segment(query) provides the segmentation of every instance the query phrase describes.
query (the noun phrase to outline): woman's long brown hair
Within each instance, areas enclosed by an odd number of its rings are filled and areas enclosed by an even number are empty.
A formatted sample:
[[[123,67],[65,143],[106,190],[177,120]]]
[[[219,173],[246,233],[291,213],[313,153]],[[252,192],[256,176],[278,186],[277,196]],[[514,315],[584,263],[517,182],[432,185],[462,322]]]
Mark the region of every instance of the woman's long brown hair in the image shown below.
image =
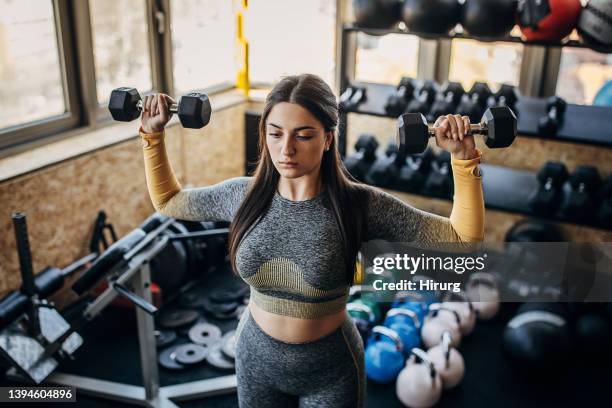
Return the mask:
[[[309,74],[285,77],[274,87],[267,97],[265,106],[259,125],[259,157],[250,187],[230,226],[229,237],[229,249],[232,268],[236,272],[236,255],[239,244],[247,232],[268,210],[278,186],[280,175],[274,166],[267,148],[265,131],[267,118],[271,110],[277,103],[286,102],[297,104],[306,109],[321,122],[326,132],[336,132],[339,118],[337,101],[329,86],[319,77]],[[323,188],[327,190],[331,205],[340,233],[345,262],[343,266],[347,284],[353,285],[356,258],[365,230],[365,218],[367,202],[365,189],[359,187],[358,183],[353,180],[344,166],[337,148],[337,141],[335,136],[329,150],[324,152],[321,165],[321,177]]]

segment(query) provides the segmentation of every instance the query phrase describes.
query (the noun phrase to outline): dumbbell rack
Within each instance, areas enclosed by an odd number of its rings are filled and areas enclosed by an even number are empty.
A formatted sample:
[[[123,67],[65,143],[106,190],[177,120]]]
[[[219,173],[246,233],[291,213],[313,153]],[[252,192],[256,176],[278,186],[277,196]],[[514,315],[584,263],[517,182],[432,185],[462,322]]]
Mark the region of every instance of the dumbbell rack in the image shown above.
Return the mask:
[[[397,89],[395,85],[376,83],[357,82],[353,80],[356,50],[355,35],[360,32],[373,35],[398,34],[414,35],[426,39],[472,39],[484,42],[508,42],[549,47],[563,47],[592,48],[575,40],[563,42],[527,42],[518,37],[473,37],[460,33],[452,35],[434,35],[398,29],[367,29],[348,24],[343,26],[341,39],[340,86],[341,93],[350,85],[366,87],[366,99],[354,110],[340,113],[340,121],[338,146],[343,157],[346,156],[349,113],[391,118],[383,108],[389,95]],[[483,185],[486,207],[531,216],[535,216],[529,207],[527,199],[531,193],[537,190],[538,182],[535,172],[514,169],[501,166],[483,164]],[[600,146],[612,148],[612,129],[609,125],[612,114],[612,108],[606,107],[567,104],[566,117],[581,118],[577,121],[565,120],[552,140]],[[518,133],[522,136],[542,138],[537,131],[539,118],[546,115],[546,99],[522,97],[516,107]],[[536,216],[548,220],[573,224],[573,222],[551,217]],[[604,53],[612,53],[612,47],[598,47],[596,51]],[[603,228],[594,224],[580,224],[595,228]],[[412,194],[424,195],[418,192]]]
[[[608,107],[568,104],[565,114],[571,117],[580,118],[580,121],[564,121],[555,136],[549,138],[551,140],[596,145],[606,147],[612,147],[612,129],[609,125],[612,108]],[[540,98],[522,97],[518,102],[514,110],[517,117],[517,125],[518,133],[522,136],[541,138],[538,132],[538,121],[540,117],[546,116],[546,100]],[[385,112],[384,105],[388,98],[396,89],[394,85],[360,82],[354,82],[350,84],[366,88],[366,100],[359,105],[356,110],[349,112],[350,113],[370,115],[380,117],[394,118]],[[340,138],[346,138],[346,124],[347,114],[343,115],[344,124]]]

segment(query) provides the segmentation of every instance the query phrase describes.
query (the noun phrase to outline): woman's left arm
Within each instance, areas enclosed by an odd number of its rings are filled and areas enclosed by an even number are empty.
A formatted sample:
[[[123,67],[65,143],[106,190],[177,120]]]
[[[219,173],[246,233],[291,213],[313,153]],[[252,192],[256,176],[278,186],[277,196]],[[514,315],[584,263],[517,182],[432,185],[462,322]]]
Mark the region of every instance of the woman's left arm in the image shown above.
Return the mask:
[[[368,223],[366,240],[377,239],[400,242],[434,243],[439,242],[461,242],[466,243],[483,241],[484,235],[484,202],[481,175],[478,166],[482,156],[480,151],[475,148],[473,137],[468,134],[469,118],[449,115],[441,118],[436,122],[436,141],[438,146],[450,152],[454,183],[454,199],[450,219],[416,209],[391,195],[378,189],[370,188],[367,224]]]

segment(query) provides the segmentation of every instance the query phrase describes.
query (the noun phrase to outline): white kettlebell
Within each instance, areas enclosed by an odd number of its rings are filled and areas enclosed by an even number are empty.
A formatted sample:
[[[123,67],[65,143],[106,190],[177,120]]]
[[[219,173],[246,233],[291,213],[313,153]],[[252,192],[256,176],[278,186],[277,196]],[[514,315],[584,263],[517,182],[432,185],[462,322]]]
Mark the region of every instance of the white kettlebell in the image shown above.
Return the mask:
[[[483,272],[478,272],[471,275],[466,285],[467,296],[472,303],[477,313],[478,319],[483,320],[488,320],[492,318],[498,313],[500,305],[500,296],[497,282],[494,276],[489,273]]]
[[[461,320],[458,312],[444,307],[438,303],[430,305],[428,314],[426,317],[421,329],[421,335],[423,344],[426,349],[433,347],[438,344],[444,332],[448,330],[451,334],[453,347],[458,347],[461,340],[461,333],[460,328]]]
[[[465,371],[465,365],[463,357],[456,349],[451,346],[452,340],[451,335],[449,331],[445,331],[442,336],[441,342],[427,351],[428,354],[431,361],[434,365],[443,383],[444,389],[449,389],[459,384],[463,378]]]
[[[454,294],[451,296],[447,296],[445,301],[442,304],[443,307],[456,311],[459,315],[461,320],[460,329],[463,336],[470,334],[473,330],[476,323],[477,314],[473,304],[469,300],[465,294]],[[450,300],[455,296],[460,300]]]
[[[443,387],[442,381],[427,353],[421,349],[415,348],[411,350],[411,355],[404,368],[400,373],[397,379],[396,386],[396,394],[399,400],[407,407],[420,408],[425,408],[433,406],[439,401]]]

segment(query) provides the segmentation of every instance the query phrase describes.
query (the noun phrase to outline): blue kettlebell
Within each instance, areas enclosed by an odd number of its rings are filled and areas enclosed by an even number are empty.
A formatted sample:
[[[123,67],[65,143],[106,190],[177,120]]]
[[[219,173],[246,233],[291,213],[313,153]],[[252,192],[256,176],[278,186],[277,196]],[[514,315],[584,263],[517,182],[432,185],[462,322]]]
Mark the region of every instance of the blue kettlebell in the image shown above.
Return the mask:
[[[405,296],[403,297],[396,297],[396,300],[392,303],[391,308],[401,308],[414,311],[416,313],[420,323],[422,323],[427,313],[428,308],[428,304],[422,301],[416,301],[414,296]]]
[[[397,332],[401,339],[404,347],[404,351],[408,352],[413,348],[419,348],[421,343],[420,334],[420,328],[421,322],[418,316],[413,310],[401,308],[390,309],[383,324],[383,325]]]
[[[395,331],[383,326],[375,326],[369,339],[367,345],[365,352],[365,367],[368,378],[378,383],[385,384],[389,383],[395,380],[402,369],[405,361],[404,350],[403,344],[399,335]]]

